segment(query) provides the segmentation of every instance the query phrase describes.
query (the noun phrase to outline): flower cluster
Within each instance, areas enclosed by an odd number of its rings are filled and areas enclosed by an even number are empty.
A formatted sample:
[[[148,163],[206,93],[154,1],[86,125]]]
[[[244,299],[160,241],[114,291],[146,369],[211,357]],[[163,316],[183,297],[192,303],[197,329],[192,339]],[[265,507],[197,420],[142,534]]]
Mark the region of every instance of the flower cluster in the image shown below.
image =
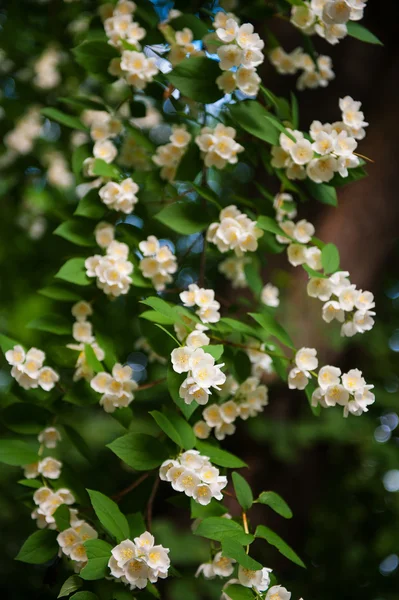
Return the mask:
[[[73,494],[67,488],[61,488],[55,491],[46,486],[38,488],[34,493],[33,500],[37,507],[31,514],[32,519],[35,519],[37,524],[38,528],[42,529],[47,527],[50,529],[56,529],[55,519],[53,515],[57,508],[63,504],[72,505],[75,501]]]
[[[76,320],[73,326],[72,334],[75,341],[80,342],[77,344],[67,344],[68,348],[79,352],[78,358],[76,364],[76,369],[73,377],[74,381],[78,381],[82,379],[89,381],[93,378],[94,372],[88,363],[85,348],[88,343],[91,347],[96,357],[100,361],[104,360],[105,355],[104,351],[97,343],[92,331],[92,323],[86,319],[91,316],[93,312],[91,305],[84,301],[79,301],[73,305],[71,311]]]
[[[311,141],[300,131],[287,129],[288,136],[284,132],[280,136],[280,145],[272,147],[272,159],[271,163],[276,169],[285,168],[287,177],[293,180],[301,180],[307,177],[316,183],[329,183],[337,172],[343,178],[348,177],[348,170],[359,166],[360,162],[358,157],[354,153],[357,147],[357,141],[365,137],[365,128],[368,124],[364,119],[364,113],[360,110],[361,104],[348,96],[340,100],[339,104],[342,112],[342,121],[336,122],[332,124],[315,121],[311,124],[309,134]]]
[[[247,287],[247,281],[245,273],[245,266],[248,262],[248,259],[244,257],[239,257],[233,256],[227,258],[219,264],[218,269],[231,283],[231,284],[234,289]]]
[[[356,416],[368,411],[368,406],[374,403],[375,397],[371,390],[375,386],[366,384],[361,371],[357,369],[353,369],[343,374],[338,367],[328,365],[321,367],[317,375],[318,386],[312,394],[312,406],[320,406],[327,408],[338,404],[344,407],[344,418],[350,413]],[[318,367],[317,351],[313,348],[301,348],[295,354],[295,365],[288,374],[289,389],[305,389],[309,382],[312,374],[316,376],[314,372]]]
[[[295,49],[290,53],[285,52],[282,47],[276,47],[270,52],[269,57],[271,62],[276,69],[278,73],[292,75],[302,70],[302,72],[297,81],[297,89],[302,90],[309,88],[326,87],[331,80],[335,77],[332,67],[332,62],[330,57],[324,55],[317,57],[316,61],[300,47]]]
[[[160,174],[161,178],[169,181],[173,181],[176,175],[177,169],[183,156],[184,155],[191,140],[192,136],[187,130],[185,126],[172,126],[172,132],[169,138],[169,143],[157,147],[156,152],[152,159],[157,166],[161,167]]]
[[[29,153],[32,149],[36,138],[40,136],[42,128],[42,118],[40,114],[40,107],[35,106],[31,106],[26,113],[16,124],[13,130],[9,131],[4,137],[4,143],[10,151],[24,155]]]
[[[227,164],[236,164],[238,161],[237,154],[243,151],[245,148],[235,141],[236,131],[233,127],[228,126],[218,123],[215,128],[207,127],[202,127],[200,135],[195,137],[195,142],[201,150],[204,161],[206,167],[215,167],[219,169],[225,168]]]
[[[167,58],[174,67],[188,56],[200,56],[204,54],[204,52],[197,49],[193,43],[194,39],[194,33],[188,28],[186,27],[179,31],[174,32],[174,38],[171,42],[170,50]]]
[[[220,307],[220,303],[215,300],[215,294],[214,290],[201,288],[196,284],[190,284],[187,291],[180,293],[180,298],[185,307],[189,307],[198,306],[196,313],[203,323],[217,323],[220,319],[220,315],[219,311]]]
[[[118,183],[110,181],[103,186],[99,191],[99,195],[103,203],[110,209],[128,214],[132,213],[135,205],[138,201],[137,194],[139,187],[131,178],[127,178]]]
[[[68,188],[72,186],[75,180],[73,173],[69,170],[67,161],[62,153],[58,152],[52,152],[45,155],[43,162],[47,165],[47,179],[49,183],[55,187],[64,188]]]
[[[61,82],[61,77],[57,67],[60,61],[61,55],[55,48],[49,47],[43,53],[34,65],[35,76],[33,80],[35,85],[43,89],[50,89],[55,87]]]
[[[85,264],[87,277],[96,277],[97,281],[97,286],[112,298],[128,293],[132,280],[130,276],[133,271],[133,264],[128,260],[129,248],[126,244],[113,240],[106,247],[106,255],[99,255],[97,254],[86,259]]]
[[[216,577],[229,577],[233,573],[234,569],[235,560],[229,558],[222,555],[222,552],[217,552],[214,557],[212,561],[205,563],[201,564],[198,568],[195,575],[197,577],[201,574],[207,579],[212,579]]]
[[[212,223],[207,230],[207,240],[215,244],[220,252],[224,253],[234,249],[236,256],[240,257],[247,251],[256,251],[258,247],[258,239],[263,236],[263,231],[256,226],[256,222],[251,220],[246,214],[240,212],[235,205],[231,205],[221,210],[219,218],[221,222]]]
[[[311,277],[307,286],[307,292],[309,296],[317,298],[324,302],[322,313],[323,320],[329,323],[336,320],[342,323],[341,330],[341,336],[346,337],[351,337],[358,333],[363,333],[372,329],[374,325],[374,320],[375,312],[372,310],[375,306],[374,297],[372,293],[368,291],[358,290],[355,285],[350,283],[348,271],[339,271],[327,278]]]
[[[304,219],[301,220],[296,223],[288,219],[279,222],[281,230],[289,237],[282,235],[276,235],[276,240],[282,244],[287,244],[287,257],[291,265],[296,266],[305,264],[313,270],[322,270],[321,250],[317,247],[310,244],[315,232],[314,225]],[[278,194],[276,197],[278,203]]]
[[[339,43],[340,39],[344,38],[348,32],[347,25],[348,21],[360,21],[363,17],[363,12],[368,0],[311,0],[292,7],[291,16],[291,23],[302,31],[307,35],[317,34],[333,45]]]
[[[171,459],[164,461],[160,468],[159,475],[161,480],[170,482],[172,487],[175,491],[184,492],[188,497],[193,497],[195,501],[202,505],[206,505],[210,503],[213,498],[220,500],[223,498],[222,491],[227,485],[227,477],[219,475],[219,470],[211,464],[209,457],[203,456],[196,450],[189,450],[180,455],[175,461]]]
[[[84,542],[91,539],[96,539],[98,535],[97,531],[90,525],[85,520],[79,519],[75,511],[71,512],[70,527],[59,533],[57,537],[57,541],[62,552],[64,554],[77,563],[76,568],[78,572],[84,567],[87,562],[87,556]]]
[[[217,54],[220,60],[219,65],[223,73],[216,81],[219,88],[226,93],[231,93],[236,89],[249,96],[254,96],[258,94],[261,80],[255,69],[264,61],[263,49],[265,44],[254,30],[253,24],[248,23],[239,25],[237,17],[230,13],[218,12],[213,23],[218,41],[224,43],[217,50]]]
[[[33,479],[41,475],[45,478],[54,480],[59,478],[61,473],[62,463],[56,459],[52,457],[47,457],[37,462],[33,463],[24,466],[24,476],[28,479]]]
[[[175,256],[168,245],[159,240],[151,234],[147,239],[139,243],[139,248],[143,255],[143,257],[139,263],[139,267],[144,277],[151,279],[152,283],[157,291],[161,291],[165,289],[166,285],[173,281],[172,275],[177,271],[177,261]]]
[[[114,412],[117,408],[127,407],[134,399],[133,391],[137,389],[137,384],[132,378],[133,372],[130,366],[117,363],[112,370],[112,375],[105,372],[100,372],[90,381],[90,385],[93,390],[102,394],[100,404],[106,412],[110,413]]]
[[[145,588],[148,582],[153,583],[157,582],[158,578],[165,579],[168,575],[168,570],[170,566],[169,549],[159,545],[155,545],[155,539],[150,533],[146,531],[138,537],[134,538],[134,542],[128,539],[123,541],[112,549],[112,555],[109,560],[108,565],[112,576],[130,586],[130,590]]]
[[[221,370],[225,363],[215,364],[215,360],[212,355],[204,351],[202,347],[208,345],[210,340],[206,334],[200,330],[196,329],[186,337],[185,345],[173,350],[171,356],[172,366],[175,372],[180,373],[187,373],[187,377],[180,386],[179,393],[180,397],[183,398],[186,404],[190,404],[194,401],[201,405],[207,404],[212,387],[219,391],[221,386],[226,380],[226,376]]]
[[[133,14],[136,9],[135,3],[128,0],[119,0],[113,8],[111,15],[104,15],[108,17],[104,21],[104,28],[107,35],[109,44],[118,48],[123,47],[123,41],[140,49],[139,41],[145,37],[146,31],[135,22],[133,20]]]
[[[260,413],[268,403],[268,390],[266,386],[260,385],[260,381],[255,377],[250,377],[239,386],[234,382],[230,389],[234,394],[233,398],[228,401],[221,404],[213,404],[206,407],[203,412],[203,420],[198,421],[193,428],[196,437],[203,439],[208,438],[212,429],[214,429],[215,436],[218,440],[222,440],[228,435],[233,435],[236,429],[234,423],[238,417],[245,420]]]
[[[26,390],[35,389],[39,387],[46,391],[51,391],[59,380],[59,375],[51,367],[43,366],[46,357],[43,351],[33,347],[26,352],[21,345],[16,345],[5,353],[6,360],[12,366],[11,373],[12,377],[16,380],[18,384]]]

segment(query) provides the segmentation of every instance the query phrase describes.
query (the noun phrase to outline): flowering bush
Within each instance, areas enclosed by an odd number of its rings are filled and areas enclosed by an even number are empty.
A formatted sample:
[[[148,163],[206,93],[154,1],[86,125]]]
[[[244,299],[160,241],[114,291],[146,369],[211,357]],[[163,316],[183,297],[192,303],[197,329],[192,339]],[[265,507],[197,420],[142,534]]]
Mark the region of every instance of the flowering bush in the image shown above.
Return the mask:
[[[266,255],[287,251],[288,264],[302,267],[308,276],[307,294],[324,302],[320,313],[325,322],[339,321],[341,337],[371,331],[375,317],[373,293],[358,289],[341,267],[338,247],[315,237],[315,226],[300,215],[297,199],[337,204],[336,187],[365,177],[364,158],[357,151],[368,126],[359,101],[347,96],[339,99],[340,121],[323,124],[316,120],[302,132],[297,97],[280,98],[261,83],[260,67],[267,58],[281,74],[302,71],[297,88],[326,86],[334,75],[329,57],[316,55],[310,36],[317,34],[333,45],[348,34],[374,43],[376,38],[359,24],[366,2],[354,0],[271,1],[272,16],[280,12],[303,32],[307,47],[287,54],[273,38],[263,40],[248,20],[211,3],[195,12],[156,9],[147,1],[120,0],[93,8],[79,34],[79,44],[66,48],[67,56],[50,45],[35,60],[30,84],[45,92],[63,85],[61,64],[71,61],[76,89],[70,95],[67,83],[56,107],[32,105],[12,123],[5,137],[0,167],[23,174],[23,158],[34,150],[45,122],[72,132],[62,149],[53,148],[51,135],[39,156],[51,186],[69,198],[59,211],[55,234],[63,239],[57,272],[47,274],[49,284],[38,292],[50,299],[49,312],[29,325],[43,334],[43,349],[24,347],[23,340],[1,335],[0,343],[13,381],[9,408],[17,407],[13,431],[27,438],[8,436],[0,441],[0,461],[23,469],[22,485],[35,490],[28,500],[37,529],[20,548],[17,560],[42,565],[58,555],[71,573],[59,593],[79,600],[124,599],[128,588],[140,597],[143,589],[158,598],[158,580],[178,576],[170,548],[156,542],[151,532],[154,503],[160,485],[177,492],[169,499],[194,519],[192,535],[208,540],[209,560],[196,569],[197,577],[219,580],[218,594],[226,600],[289,600],[291,594],[272,570],[253,558],[252,543],[260,539],[300,567],[305,566],[298,554],[268,526],[251,526],[251,507],[259,503],[289,519],[292,511],[280,496],[268,490],[255,497],[245,476],[243,459],[225,450],[221,443],[248,419],[255,419],[273,399],[273,382],[278,378],[290,389],[304,390],[315,419],[322,409],[341,405],[345,417],[361,416],[376,398],[356,364],[344,374],[335,366],[319,364],[316,348],[297,347],[274,311],[280,304],[280,289],[270,281],[264,286],[260,269]],[[102,451],[115,454],[114,467],[128,471],[128,485],[107,495],[80,482],[78,472],[67,475],[68,453],[57,448],[64,441],[94,461],[89,444],[70,426],[70,411],[113,419],[124,435],[115,434]],[[255,180],[260,199],[240,195],[230,183],[242,161],[265,170],[281,189],[275,194]],[[220,274],[252,297],[253,311],[247,312],[248,297],[237,295],[234,309],[220,294]],[[44,234],[42,215],[31,215],[24,227],[32,237]],[[237,517],[231,517],[224,499],[232,495],[240,509]],[[118,504],[131,493],[130,513],[125,515]],[[17,424],[24,419],[24,403],[33,421],[29,428]],[[145,497],[134,503],[141,486]],[[43,103],[56,104],[51,95]]]

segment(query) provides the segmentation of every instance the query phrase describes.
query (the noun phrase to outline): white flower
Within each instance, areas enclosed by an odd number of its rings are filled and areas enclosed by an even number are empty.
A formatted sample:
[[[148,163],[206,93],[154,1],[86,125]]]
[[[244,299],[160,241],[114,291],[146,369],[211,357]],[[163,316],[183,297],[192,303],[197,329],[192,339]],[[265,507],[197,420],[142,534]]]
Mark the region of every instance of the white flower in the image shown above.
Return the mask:
[[[290,370],[288,377],[288,383],[289,389],[297,389],[301,390],[305,389],[309,382],[309,378],[307,376],[303,371],[296,367],[295,367]]]
[[[200,420],[201,421],[198,421],[194,424],[193,429],[195,436],[199,439],[207,439],[209,436],[211,431],[211,427],[204,421]]]
[[[59,461],[51,457],[47,457],[40,461],[38,467],[38,472],[46,478],[51,479],[58,479],[61,473],[62,463]]]
[[[90,344],[90,343],[94,341],[94,338],[92,334],[92,324],[87,321],[76,321],[73,325],[73,334],[72,332],[73,337],[76,341]]]
[[[325,391],[329,386],[336,385],[340,383],[341,370],[336,367],[327,365],[322,367],[319,371],[318,376],[318,383],[321,389]]]
[[[328,25],[332,25],[337,24],[342,25],[346,23],[350,18],[351,10],[346,0],[328,0],[324,6],[322,14],[322,20]]]
[[[327,406],[334,406],[338,404],[345,406],[349,399],[349,393],[341,384],[337,383],[328,387],[324,392],[324,401]]]
[[[280,302],[279,297],[279,289],[275,286],[268,282],[263,288],[261,292],[261,300],[266,306],[275,307],[279,306]]]
[[[308,375],[308,371],[311,371],[317,369],[318,365],[317,353],[316,349],[303,347],[296,352],[295,359],[296,366],[306,374]]]
[[[321,130],[313,137],[314,141],[312,146],[314,151],[322,156],[327,155],[332,153],[334,149],[334,144],[335,138],[331,135],[325,131]]]
[[[233,573],[234,569],[235,560],[229,558],[222,555],[222,552],[217,552],[214,557],[212,563],[212,568],[214,574],[220,577],[229,577]]]
[[[214,223],[209,226],[207,233],[207,240],[215,244],[220,252],[224,253],[230,249],[234,250],[237,256],[241,256],[248,251],[255,251],[258,246],[257,240],[263,235],[263,231],[256,227],[256,222],[252,221],[244,214],[239,211],[233,204],[220,211],[220,223]]]
[[[61,439],[61,435],[58,429],[54,427],[47,427],[39,433],[38,437],[38,441],[42,444],[47,448],[55,448],[57,444]]]
[[[309,178],[316,183],[326,183],[330,181],[334,176],[334,174],[337,170],[337,160],[332,156],[325,156],[327,157],[318,158],[311,160],[306,167],[306,171]]]
[[[132,589],[137,588],[142,589],[146,586],[148,581],[152,583],[156,583],[159,577],[163,578],[167,577],[170,564],[170,560],[168,556],[169,549],[159,545],[154,545],[155,541],[153,537],[148,531],[133,540],[125,540],[112,549],[112,556],[109,561],[108,566],[114,578],[120,579],[125,583],[129,583]]]
[[[175,372],[180,373],[189,371],[190,367],[190,358],[193,353],[192,349],[188,347],[181,347],[173,350],[171,357],[172,365]]]
[[[311,239],[315,233],[315,229],[313,225],[309,222],[304,219],[296,222],[295,228],[293,232],[293,236],[295,240],[303,244],[307,244]]]
[[[242,55],[243,53],[241,48],[233,44],[228,45],[219,47],[217,51],[218,56],[220,60],[219,65],[222,70],[229,70],[233,67],[239,67],[242,61]]]
[[[355,304],[356,308],[360,310],[367,311],[368,311],[375,307],[374,296],[371,292],[365,291],[359,291],[359,293],[356,299]]]
[[[117,150],[113,143],[109,140],[103,140],[95,142],[93,149],[93,154],[95,158],[102,159],[107,163],[111,163],[116,158],[117,154]]]
[[[305,249],[305,261],[307,265],[311,268],[315,270],[322,270],[321,250],[316,247],[309,247]]]
[[[289,592],[286,588],[281,586],[282,585],[276,585],[271,587],[270,588],[266,595],[265,600],[290,600],[291,596],[291,592]]]
[[[221,414],[219,405],[215,404],[207,406],[203,412],[203,416],[206,422],[209,427],[215,427],[223,424],[223,420]]]
[[[342,383],[345,388],[348,392],[353,393],[361,390],[366,384],[365,380],[362,376],[362,372],[358,369],[352,369],[342,376]]]
[[[25,360],[25,352],[22,346],[18,345],[16,345],[11,349],[7,351],[6,350],[5,357],[6,359],[9,364],[14,366],[23,364]]]
[[[71,312],[77,321],[85,321],[87,317],[92,315],[93,314],[93,310],[91,306],[88,302],[84,301],[79,301],[72,306]]]
[[[288,247],[287,252],[287,256],[289,261],[293,266],[297,266],[302,264],[306,262],[306,249],[303,245],[292,243]]]
[[[322,301],[327,301],[331,296],[332,292],[332,288],[331,284],[329,280],[321,277],[312,277],[309,281],[307,285],[307,292],[310,297],[318,298]]]
[[[345,315],[344,311],[341,307],[340,303],[336,301],[330,301],[325,303],[322,310],[322,316],[323,320],[329,323],[335,319],[342,323],[345,319]]]
[[[342,290],[339,294],[338,297],[341,308],[345,311],[352,311],[355,305],[355,303],[360,293],[357,289],[355,285],[349,285]]]
[[[291,147],[289,151],[292,158],[295,163],[299,165],[304,165],[308,163],[313,159],[314,153],[311,142],[305,139],[301,139],[294,143]]]
[[[245,568],[240,565],[238,571],[238,577],[240,584],[246,587],[251,588],[255,588],[258,592],[262,592],[266,590],[269,586],[270,582],[270,577],[271,569],[266,568],[256,571],[251,570]]]
[[[370,331],[373,327],[375,322],[373,318],[375,312],[359,310],[354,313],[353,318],[353,323],[358,333],[363,333],[366,331]]]
[[[261,79],[253,67],[243,65],[237,70],[235,78],[236,84],[240,91],[249,96],[254,96],[258,93],[261,81]]]

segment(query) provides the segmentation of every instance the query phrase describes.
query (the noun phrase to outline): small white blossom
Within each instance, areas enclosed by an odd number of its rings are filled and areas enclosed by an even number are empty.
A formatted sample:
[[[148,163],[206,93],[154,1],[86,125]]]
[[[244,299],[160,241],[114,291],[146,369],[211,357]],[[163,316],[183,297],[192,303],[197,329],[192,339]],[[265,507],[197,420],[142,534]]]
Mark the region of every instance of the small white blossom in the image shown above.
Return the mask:
[[[58,429],[54,427],[47,427],[39,433],[38,437],[38,441],[42,444],[47,448],[55,448],[57,444],[61,439],[61,435]]]

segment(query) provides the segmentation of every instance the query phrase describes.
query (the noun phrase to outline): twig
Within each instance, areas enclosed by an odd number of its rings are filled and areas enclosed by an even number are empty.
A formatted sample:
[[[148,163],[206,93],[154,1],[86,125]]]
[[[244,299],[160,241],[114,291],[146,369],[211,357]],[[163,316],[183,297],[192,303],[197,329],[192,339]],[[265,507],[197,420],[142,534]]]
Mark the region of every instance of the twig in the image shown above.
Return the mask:
[[[151,531],[152,523],[152,516],[153,506],[156,494],[159,486],[160,480],[158,476],[157,476],[154,483],[148,502],[147,506],[146,517],[148,531]]]
[[[211,340],[222,342],[222,344],[240,348],[247,350],[254,350],[261,353],[267,354],[267,355],[276,357],[289,362],[292,360],[285,356],[272,351],[266,350],[263,351],[257,348],[252,347],[247,345],[233,342],[219,338],[214,336],[210,336]]]
[[[166,378],[163,378],[144,384],[138,387],[136,391],[139,391],[151,388],[162,383],[166,381]]]
[[[149,477],[149,473],[144,473],[144,474],[127,487],[116,494],[112,497],[117,503],[127,494],[137,487],[145,480]]]

